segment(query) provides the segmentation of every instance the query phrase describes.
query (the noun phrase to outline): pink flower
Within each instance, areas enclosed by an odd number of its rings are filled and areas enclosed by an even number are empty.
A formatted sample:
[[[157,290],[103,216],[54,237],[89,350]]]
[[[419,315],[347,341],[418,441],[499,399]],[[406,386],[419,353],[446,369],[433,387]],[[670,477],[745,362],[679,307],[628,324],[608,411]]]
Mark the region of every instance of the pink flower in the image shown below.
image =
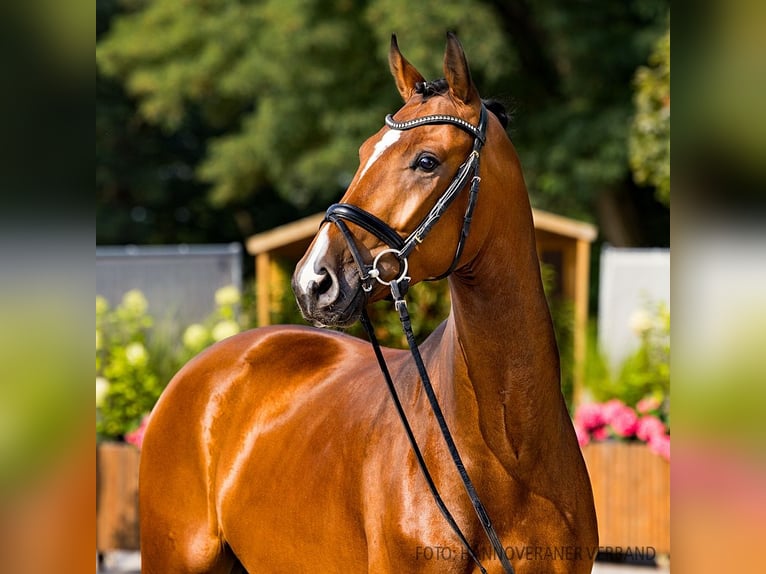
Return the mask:
[[[626,407],[625,403],[618,399],[611,399],[602,405],[602,411],[603,419],[605,424],[611,424],[615,417],[619,416]]]
[[[635,433],[639,439],[645,442],[650,442],[654,437],[661,436],[666,434],[666,429],[664,424],[660,419],[653,415],[645,415],[639,419]]]
[[[635,409],[627,405],[619,399],[612,399],[603,404],[593,403],[587,403],[579,406],[574,417],[574,426],[580,447],[592,441],[602,441],[614,438],[629,439],[637,438],[649,444],[655,453],[669,459],[669,437],[667,427],[657,416],[649,414],[639,417]],[[656,410],[660,405],[659,401],[651,397],[641,400],[641,409],[646,410]]]
[[[579,446],[582,447],[586,445],[590,442],[590,437],[588,431],[582,428],[579,424],[575,423],[574,427],[578,442]]]
[[[641,414],[647,414],[658,409],[661,404],[660,400],[653,396],[647,396],[639,401],[636,406],[636,410]]]
[[[139,426],[134,430],[130,432],[125,435],[125,440],[126,442],[135,446],[140,449],[142,445],[143,440],[145,431],[148,424],[150,415],[148,414],[143,417],[143,418]]]
[[[576,425],[580,426],[582,430],[588,432],[603,426],[605,422],[602,410],[602,406],[596,403],[586,403],[579,406],[575,415],[575,421]]]
[[[623,404],[619,409],[615,409],[610,420],[610,425],[617,435],[621,437],[631,437],[635,434],[638,424],[638,417],[633,409]]]
[[[609,438],[609,434],[608,430],[606,426],[602,426],[592,431],[591,435],[593,439],[598,441],[602,440],[606,440]]]
[[[654,435],[648,442],[648,446],[650,451],[664,458],[669,461],[670,459],[670,436],[666,434]]]
[[[616,435],[625,438],[633,436],[637,425],[637,416],[634,410],[618,399],[612,399],[602,405],[602,414],[604,423],[611,426]]]

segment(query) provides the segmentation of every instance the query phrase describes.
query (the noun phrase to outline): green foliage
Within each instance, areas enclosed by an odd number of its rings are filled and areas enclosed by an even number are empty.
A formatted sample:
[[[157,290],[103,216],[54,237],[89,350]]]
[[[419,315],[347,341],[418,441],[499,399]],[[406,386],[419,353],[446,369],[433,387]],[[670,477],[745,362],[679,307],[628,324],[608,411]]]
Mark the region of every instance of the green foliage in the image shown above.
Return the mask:
[[[447,317],[451,307],[449,289],[447,279],[436,282],[422,282],[412,287],[407,294],[407,305],[412,322],[413,333],[418,344],[422,343]],[[375,328],[375,335],[383,345],[407,350],[408,346],[398,315],[391,301],[384,301],[372,306],[369,310],[370,318]],[[365,338],[364,330],[358,323],[349,331],[353,334]]]
[[[634,324],[641,341],[639,348],[627,358],[620,371],[619,378],[625,390],[626,398],[638,400],[645,395],[667,396],[670,388],[670,312],[665,304],[659,304],[655,307],[653,315],[645,315],[648,319],[640,325]]]
[[[303,206],[316,197],[329,202],[350,179],[356,167],[356,151],[362,140],[379,127],[382,117],[394,108],[398,97],[384,71],[391,13],[407,14],[405,2],[384,2],[359,11],[353,2],[329,2],[318,0],[275,0],[253,3],[234,3],[221,0],[180,4],[172,0],[157,0],[139,4],[134,12],[122,16],[97,51],[98,67],[108,76],[122,78],[128,91],[138,99],[141,117],[171,132],[179,129],[190,115],[199,112],[204,121],[222,133],[209,141],[207,157],[198,165],[198,175],[211,185],[210,197],[215,205],[230,203],[272,187],[295,205]],[[454,1],[422,3],[417,14],[426,22],[442,22],[421,42],[427,42],[438,28],[440,44],[445,30],[459,21],[464,3]],[[495,53],[486,55],[498,57],[501,37],[487,9],[475,11],[466,24],[476,31],[475,38],[494,39]],[[385,36],[370,34],[370,23]],[[437,51],[428,50],[430,60]]]
[[[140,119],[171,134],[186,133],[197,140],[202,152],[189,164],[215,206],[241,205],[272,190],[293,206],[321,205],[335,199],[356,170],[358,145],[382,125],[382,118],[401,104],[387,72],[386,56],[391,32],[398,32],[405,54],[429,78],[441,76],[445,30],[457,30],[470,58],[473,75],[483,94],[500,97],[518,108],[511,131],[525,166],[525,175],[536,205],[565,214],[590,218],[593,200],[606,188],[624,185],[629,173],[627,142],[632,107],[631,78],[664,25],[668,7],[666,0],[619,3],[600,0],[583,5],[551,0],[534,3],[467,0],[430,0],[413,4],[404,0],[270,0],[255,2],[146,0],[130,2],[97,44],[97,62],[100,73],[120,83],[135,100]]]
[[[139,424],[142,415],[151,410],[163,387],[150,367],[149,354],[146,345],[148,332],[154,321],[147,313],[148,304],[141,291],[133,290],[126,293],[122,301],[114,310],[110,310],[105,299],[96,297],[96,350],[97,402],[101,402],[97,425],[97,434],[108,437],[120,437]]]
[[[189,326],[184,330],[182,338],[184,350],[181,355],[184,362],[210,345],[236,334],[242,330],[242,323],[246,322],[238,319],[237,314],[241,299],[241,295],[235,286],[226,286],[217,290],[215,294],[216,310],[202,323],[196,323]]]
[[[514,97],[519,103],[517,126],[511,131],[524,166],[526,179],[534,206],[586,220],[593,219],[596,198],[606,190],[624,187],[629,174],[627,142],[630,121],[633,111],[631,100],[631,78],[637,66],[645,61],[654,40],[661,32],[668,3],[649,1],[640,2],[598,2],[578,3],[551,1],[536,2],[531,10],[539,44],[531,48],[545,55],[556,74],[542,94],[527,94],[524,84],[536,85],[540,81],[534,69],[525,69],[523,76],[514,83]]]
[[[552,320],[560,357],[561,387],[567,404],[571,409],[574,389],[574,303],[555,294],[559,279],[554,267],[541,263],[541,274],[544,288]]]
[[[226,286],[215,292],[216,310],[203,322],[190,325],[184,329],[176,324],[158,324],[147,312],[149,303],[138,289],[127,292],[118,306],[110,310],[106,299],[96,296],[96,375],[97,435],[106,438],[121,439],[139,426],[144,416],[151,411],[162,391],[172,377],[188,360],[211,344],[238,333],[243,327],[243,320],[238,318],[241,295],[234,286]]]
[[[605,359],[596,349],[596,344],[591,341],[587,363],[586,382],[595,399],[601,401],[616,398],[628,405],[636,405],[643,397],[652,396],[664,401],[669,397],[670,383],[670,311],[665,303],[657,303],[635,313],[631,321],[631,326],[640,340],[638,348],[626,358],[615,374],[611,373]]]
[[[650,67],[643,66],[638,69],[635,76],[636,91],[634,96],[636,112],[631,128],[629,144],[630,154],[630,164],[637,184],[655,186],[657,199],[669,207],[670,200],[670,28],[659,40],[649,60]]]
[[[270,189],[264,189],[259,192],[257,211],[249,201],[231,201],[223,205],[213,205],[209,200],[209,185],[196,175],[199,165],[208,152],[209,141],[221,134],[221,128],[208,122],[194,105],[190,105],[182,123],[171,131],[156,123],[149,122],[137,109],[138,99],[129,92],[121,77],[107,76],[98,66],[96,78],[96,208],[98,244],[227,243],[314,212],[320,208],[320,204],[307,205],[305,212],[287,204]],[[97,0],[97,42],[112,34],[121,14],[136,11],[136,3],[117,0]]]

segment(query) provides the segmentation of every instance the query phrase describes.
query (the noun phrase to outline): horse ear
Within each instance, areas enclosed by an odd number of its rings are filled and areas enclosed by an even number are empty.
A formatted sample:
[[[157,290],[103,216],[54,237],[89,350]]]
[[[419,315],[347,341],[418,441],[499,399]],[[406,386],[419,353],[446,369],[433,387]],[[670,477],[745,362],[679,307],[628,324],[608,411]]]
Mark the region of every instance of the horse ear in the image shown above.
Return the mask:
[[[452,96],[459,101],[468,104],[479,100],[478,92],[473,83],[467,61],[462,47],[458,39],[452,32],[447,32],[447,44],[444,59],[444,73]]]
[[[405,103],[409,100],[415,89],[415,85],[424,81],[423,77],[410,62],[406,60],[399,50],[397,39],[394,33],[391,38],[391,42],[389,54],[389,66],[396,83],[397,88]]]

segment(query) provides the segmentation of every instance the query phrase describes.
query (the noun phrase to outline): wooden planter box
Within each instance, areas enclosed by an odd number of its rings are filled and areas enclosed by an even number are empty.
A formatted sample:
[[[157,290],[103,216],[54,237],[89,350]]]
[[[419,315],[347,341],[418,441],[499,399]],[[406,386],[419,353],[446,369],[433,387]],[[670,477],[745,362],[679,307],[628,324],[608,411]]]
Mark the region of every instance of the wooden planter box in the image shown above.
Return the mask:
[[[598,522],[600,547],[646,550],[651,554],[652,548],[657,555],[670,554],[670,465],[668,461],[651,452],[644,443],[597,442],[586,445],[582,450],[591,479]]]
[[[138,477],[140,451],[127,443],[107,442],[97,445],[97,488],[96,492],[97,552],[101,553],[116,550],[139,550]]]

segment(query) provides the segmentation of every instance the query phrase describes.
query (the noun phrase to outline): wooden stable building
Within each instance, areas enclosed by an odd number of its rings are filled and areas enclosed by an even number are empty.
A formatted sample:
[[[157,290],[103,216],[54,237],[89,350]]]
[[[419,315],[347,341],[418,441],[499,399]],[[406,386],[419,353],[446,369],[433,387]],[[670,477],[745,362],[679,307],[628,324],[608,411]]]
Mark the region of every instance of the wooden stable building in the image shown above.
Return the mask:
[[[541,261],[555,268],[558,278],[557,295],[572,302],[574,309],[574,358],[576,367],[575,376],[575,394],[582,388],[582,366],[585,359],[590,266],[590,247],[597,234],[596,227],[590,224],[540,210],[533,209],[538,255]],[[277,258],[296,263],[305,252],[320,226],[325,214],[319,213],[250,237],[246,243],[246,251],[255,258],[257,306],[257,318],[260,327],[271,323],[272,279],[272,262]]]

